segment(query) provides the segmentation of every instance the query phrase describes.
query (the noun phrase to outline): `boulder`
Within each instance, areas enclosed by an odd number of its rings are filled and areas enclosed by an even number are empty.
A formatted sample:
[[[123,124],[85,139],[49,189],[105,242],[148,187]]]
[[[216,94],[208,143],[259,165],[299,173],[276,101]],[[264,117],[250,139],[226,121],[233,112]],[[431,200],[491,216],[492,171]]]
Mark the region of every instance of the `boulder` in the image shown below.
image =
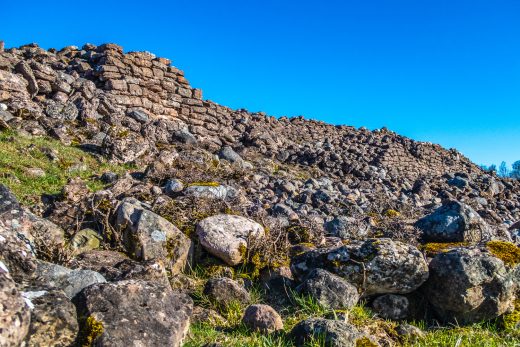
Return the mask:
[[[128,254],[133,258],[139,260],[161,260],[172,274],[176,274],[182,271],[186,266],[190,252],[191,246],[191,240],[170,222],[149,210],[141,203],[137,200],[132,198],[126,198],[119,205],[116,212],[116,224],[123,233],[123,243]]]
[[[332,236],[338,237],[344,240],[355,239],[359,239],[367,236],[367,230],[356,229],[351,226],[356,220],[353,218],[342,216],[337,216],[332,219],[325,224],[325,230]]]
[[[235,198],[238,196],[238,192],[234,188],[224,185],[209,185],[203,184],[199,185],[197,184],[188,186],[184,191],[184,194],[191,197],[222,200],[227,200]]]
[[[137,279],[161,283],[168,285],[168,281],[167,272],[163,263],[159,260],[154,259],[138,262],[131,259],[118,252],[105,250],[93,250],[81,254],[73,260],[70,264],[72,268],[87,269],[101,273],[108,281],[117,281],[133,279]]]
[[[359,295],[356,287],[349,283],[344,279],[325,270],[321,269],[315,269],[308,275],[306,279],[298,288],[302,293],[311,297],[325,307],[333,309],[347,309],[356,305],[359,299]]]
[[[370,341],[367,337],[362,334],[353,326],[343,321],[318,318],[311,318],[300,322],[291,330],[290,335],[296,344],[296,346],[308,346],[311,341],[323,341],[323,346],[332,347],[350,347],[363,346],[362,342]],[[375,344],[366,344],[369,346],[373,346]]]
[[[415,226],[422,231],[422,237],[425,242],[478,242],[484,240],[488,240],[492,237],[492,233],[487,223],[479,216],[477,212],[470,207],[457,201],[452,200],[447,202],[430,214],[422,218],[415,223]]]
[[[94,230],[90,229],[83,229],[76,233],[71,239],[69,243],[70,248],[75,251],[80,253],[85,251],[92,250],[99,248],[102,241],[102,237],[99,233]]]
[[[392,293],[397,294],[403,294],[412,292],[424,283],[428,277],[428,267],[423,255],[416,247],[397,241],[385,238],[354,242],[344,246],[312,250],[296,256],[291,260],[291,268],[294,275],[301,279],[317,268],[325,269],[345,279],[350,283],[355,285],[363,296]]]
[[[226,306],[236,301],[242,304],[248,304],[251,300],[250,294],[247,291],[247,290],[235,281],[229,278],[222,277],[220,278],[213,278],[208,280],[205,285],[203,293],[209,297],[213,301],[218,304],[222,306]]]
[[[21,293],[29,305],[31,314],[31,319],[29,333],[26,339],[26,343],[30,346],[69,346],[73,345],[79,330],[76,313],[76,309],[68,297],[61,290],[53,288],[38,288]]]
[[[127,280],[119,282],[95,284],[83,290],[74,300],[81,318],[84,323],[84,330],[83,343],[89,343],[96,346],[180,346],[189,328],[189,321],[193,307],[193,302],[187,295],[174,293],[169,287],[160,284],[138,280]]]
[[[250,219],[241,216],[221,214],[209,217],[199,222],[196,228],[197,235],[202,246],[210,253],[232,266],[240,264],[244,259],[250,240],[264,237],[264,229],[261,225]]]
[[[9,274],[7,267],[0,260],[0,342],[0,346],[19,346],[26,336],[29,330],[30,320],[30,311],[25,301],[18,291],[15,283]]]
[[[502,261],[484,250],[475,247],[471,248],[460,248],[437,254],[429,264],[430,276],[422,289],[426,297],[440,320],[444,322],[457,322],[461,324],[467,324],[495,318],[511,309],[515,298],[514,293],[515,287],[512,279]]]
[[[59,265],[41,261],[39,261],[35,273],[35,282],[44,285],[61,289],[67,298],[71,299],[83,289],[93,284],[106,282],[105,278],[100,274],[94,271],[88,270],[73,270]]]
[[[387,294],[378,297],[373,301],[372,306],[373,311],[381,317],[385,319],[396,320],[401,320],[407,318],[409,314],[409,302],[406,296],[391,294]]]
[[[218,156],[222,159],[232,162],[239,162],[243,161],[243,160],[240,155],[233,150],[232,147],[228,146],[223,146],[220,151]]]
[[[251,305],[246,308],[242,321],[248,328],[254,331],[259,331],[265,333],[269,333],[283,329],[283,323],[282,319],[278,313],[270,306],[261,304],[257,304],[255,305]]]

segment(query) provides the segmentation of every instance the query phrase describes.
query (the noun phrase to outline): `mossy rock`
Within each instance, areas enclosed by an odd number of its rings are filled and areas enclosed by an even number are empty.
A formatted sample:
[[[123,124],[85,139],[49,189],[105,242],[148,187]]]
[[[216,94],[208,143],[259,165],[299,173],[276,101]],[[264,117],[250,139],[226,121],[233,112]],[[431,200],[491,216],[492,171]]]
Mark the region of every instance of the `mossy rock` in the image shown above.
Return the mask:
[[[504,241],[494,240],[495,241],[490,241],[486,243],[486,248],[496,257],[502,260],[505,265],[511,266],[515,266],[520,263],[520,248],[513,244],[514,243]]]

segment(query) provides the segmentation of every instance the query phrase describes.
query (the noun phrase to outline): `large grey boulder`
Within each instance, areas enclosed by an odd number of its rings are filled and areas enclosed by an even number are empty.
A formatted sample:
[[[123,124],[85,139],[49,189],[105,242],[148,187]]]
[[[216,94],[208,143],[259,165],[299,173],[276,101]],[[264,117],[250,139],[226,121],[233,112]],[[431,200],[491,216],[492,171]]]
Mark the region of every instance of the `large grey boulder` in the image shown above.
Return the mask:
[[[425,242],[477,242],[491,239],[492,233],[488,225],[478,214],[478,213],[469,206],[453,200],[447,202],[430,214],[422,218],[416,222],[415,226],[422,231],[422,237]]]
[[[512,278],[503,262],[486,251],[478,248],[459,248],[446,252],[440,253],[432,259],[429,266],[430,270],[430,276],[423,288],[426,297],[437,314],[440,320],[447,322],[457,322],[461,324],[467,324],[495,318],[512,308],[515,288]]]
[[[428,267],[423,255],[416,247],[397,241],[385,238],[379,239],[370,239],[363,242],[353,242],[345,246],[312,250],[293,258],[291,262],[291,268],[296,277],[302,279],[315,269],[320,268],[325,269],[345,279],[356,286],[363,296],[392,293],[397,294],[403,294],[412,292],[424,283],[428,277]]]
[[[361,342],[370,341],[353,326],[343,321],[337,320],[331,320],[319,318],[310,318],[299,323],[291,330],[290,335],[296,344],[296,346],[306,346],[313,340],[323,341],[325,347],[351,347],[362,346]]]
[[[79,330],[75,307],[67,296],[61,290],[53,288],[35,288],[21,293],[29,305],[31,314],[31,319],[29,333],[27,336],[26,341],[29,346],[69,346],[73,345]]]
[[[174,293],[169,287],[156,283],[137,280],[127,280],[113,283],[105,283],[93,285],[82,291],[74,300],[76,304],[81,319],[91,324],[84,327],[87,333],[97,333],[90,335],[91,343],[96,346],[130,346],[134,347],[159,346],[180,346],[189,328],[189,321],[193,308],[193,302],[187,295]],[[93,325],[101,328],[94,331],[88,331]]]
[[[202,246],[210,253],[232,266],[239,264],[243,261],[248,247],[248,242],[265,236],[264,228],[258,223],[250,219],[241,216],[221,214],[209,217],[199,222],[196,228],[197,235]]]
[[[347,309],[356,305],[359,299],[359,295],[356,287],[349,283],[344,279],[325,270],[321,269],[315,269],[310,273],[306,279],[298,288],[302,293],[311,297],[325,307],[335,309]]]
[[[29,331],[30,317],[29,308],[17,289],[15,283],[9,274],[7,267],[0,260],[0,346],[19,346]]]
[[[162,217],[150,211],[141,203],[137,200],[132,198],[127,198],[119,204],[116,213],[116,224],[123,233],[122,237],[124,245],[128,254],[133,258],[139,260],[150,260],[155,259],[163,261],[168,270],[173,274],[180,273],[186,266],[190,252],[191,246],[191,240],[185,235],[174,225]]]
[[[105,278],[100,274],[94,271],[77,269],[76,271],[59,265],[41,261],[39,261],[35,273],[35,282],[44,285],[61,289],[68,298],[71,299],[83,289],[93,284],[106,282]]]

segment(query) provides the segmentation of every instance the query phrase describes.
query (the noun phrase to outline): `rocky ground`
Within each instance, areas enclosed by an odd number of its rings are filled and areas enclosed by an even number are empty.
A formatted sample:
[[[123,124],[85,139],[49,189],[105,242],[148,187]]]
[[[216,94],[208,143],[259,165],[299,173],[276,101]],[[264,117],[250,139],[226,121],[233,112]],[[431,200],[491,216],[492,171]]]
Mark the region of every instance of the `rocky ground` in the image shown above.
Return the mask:
[[[231,109],[203,99],[201,90],[191,88],[182,71],[172,66],[170,61],[147,52],[125,52],[115,44],[46,50],[34,44],[0,51],[0,346],[475,346],[520,346],[520,183],[485,172],[456,151],[408,139],[385,129],[373,131],[345,126],[334,126],[300,117],[278,119],[259,113]]]

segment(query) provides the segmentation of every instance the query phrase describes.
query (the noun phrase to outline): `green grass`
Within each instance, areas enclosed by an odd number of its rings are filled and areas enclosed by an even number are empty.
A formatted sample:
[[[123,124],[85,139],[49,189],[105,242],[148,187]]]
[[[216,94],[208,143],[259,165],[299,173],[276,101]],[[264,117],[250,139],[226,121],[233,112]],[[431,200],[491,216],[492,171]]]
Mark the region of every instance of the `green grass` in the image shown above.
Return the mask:
[[[58,194],[69,179],[79,177],[84,180],[91,191],[103,189],[105,185],[95,177],[109,171],[120,174],[132,168],[128,165],[120,165],[110,164],[95,157],[74,146],[67,146],[56,140],[46,137],[28,137],[9,131],[1,131],[0,136],[0,183],[4,184],[9,187],[18,199],[24,204],[33,204],[37,202],[42,194]],[[42,169],[46,174],[42,177],[32,177],[26,171],[34,168]],[[58,159],[53,161],[47,154],[52,151]]]
[[[462,327],[448,327],[428,330],[424,338],[411,342],[404,341],[403,345],[412,347],[441,347],[448,346],[471,347],[516,347],[520,346],[520,332],[509,332],[499,329],[496,324],[485,322]]]

